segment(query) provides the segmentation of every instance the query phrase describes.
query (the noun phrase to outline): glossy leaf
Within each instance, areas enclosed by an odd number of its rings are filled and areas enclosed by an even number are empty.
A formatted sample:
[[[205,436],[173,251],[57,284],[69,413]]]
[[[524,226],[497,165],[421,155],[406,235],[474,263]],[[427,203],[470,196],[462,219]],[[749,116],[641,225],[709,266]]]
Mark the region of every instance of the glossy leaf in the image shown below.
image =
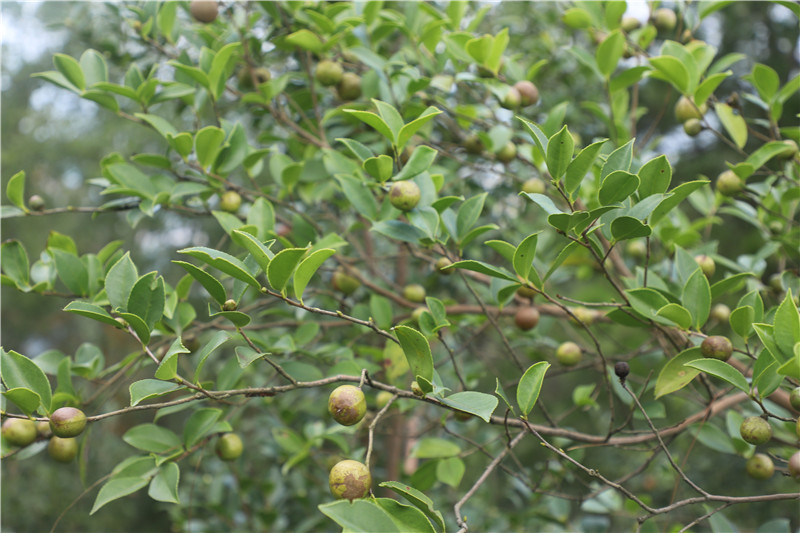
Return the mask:
[[[285,288],[295,269],[307,251],[307,248],[287,248],[277,253],[270,263],[267,270],[267,278],[272,288],[283,293]]]
[[[149,423],[145,423],[132,427],[123,435],[122,439],[130,445],[136,448],[147,452],[164,453],[171,450],[180,449],[181,445],[181,439],[172,431],[164,427]]]
[[[413,376],[419,376],[429,381],[433,379],[433,361],[430,346],[427,340],[419,331],[407,326],[400,325],[392,328],[396,335],[405,355]]]
[[[131,400],[130,405],[135,406],[143,401],[160,396],[172,392],[181,388],[180,386],[174,383],[153,379],[144,379],[131,384],[129,388]]]
[[[308,284],[321,265],[330,257],[335,254],[335,250],[330,248],[324,248],[314,252],[300,262],[294,275],[293,284],[294,292],[295,296],[302,302],[302,296],[305,289]]]
[[[551,364],[545,361],[541,361],[530,366],[526,371],[521,378],[517,388],[516,400],[523,416],[527,416],[534,407],[539,396],[545,375]]]
[[[560,179],[565,173],[571,161],[574,150],[574,141],[566,125],[559,132],[554,135],[548,140],[546,158],[547,166],[550,173],[555,179]]]
[[[684,365],[719,378],[729,383],[744,392],[749,393],[749,386],[746,380],[742,374],[728,363],[716,359],[706,358],[686,362]]]
[[[150,477],[114,477],[104,484],[101,488],[90,512],[90,516],[107,504],[113,501],[124,497],[138,491],[150,482]]]
[[[739,148],[743,148],[747,141],[748,136],[747,125],[743,117],[739,114],[735,114],[732,108],[727,103],[717,103],[714,108],[719,119],[733,141]]]
[[[419,509],[443,532],[446,530],[445,523],[441,512],[434,509],[434,505],[433,501],[420,491],[406,484],[395,481],[384,481],[379,486],[393,490],[405,498],[410,503]]]
[[[682,299],[683,306],[688,310],[692,317],[694,327],[700,329],[707,322],[711,307],[711,293],[707,278],[698,267],[688,279],[683,290]]]
[[[219,305],[223,305],[227,298],[225,289],[221,283],[215,278],[191,263],[180,261],[173,261],[173,263],[177,264],[184,268],[195,280],[199,282]]]
[[[6,196],[14,205],[27,212],[27,208],[25,205],[24,194],[25,196],[25,179],[26,175],[24,171],[20,171],[13,175],[8,181],[6,187]]]
[[[655,397],[656,399],[681,389],[689,383],[699,374],[700,370],[684,365],[696,360],[703,359],[703,357],[699,347],[694,347],[683,351],[668,361],[660,371],[655,386]]]
[[[38,395],[41,400],[41,413],[49,414],[52,394],[49,381],[41,368],[28,358],[14,351],[6,351],[0,347],[0,366],[2,366],[2,381],[7,389],[14,389],[19,388],[28,389]]]
[[[245,265],[238,259],[224,252],[204,247],[194,247],[180,250],[177,252],[187,254],[200,260],[217,269],[258,289],[260,289],[261,284],[252,276]]]
[[[452,407],[464,412],[470,413],[479,417],[488,423],[498,403],[498,397],[491,395],[473,391],[465,391],[455,393],[440,400],[442,404]]]
[[[645,198],[651,195],[667,192],[672,176],[672,169],[666,156],[662,155],[649,161],[642,166],[638,173],[640,184],[638,191],[641,198]]]
[[[598,193],[598,198],[601,205],[606,205],[621,202],[635,192],[639,185],[639,177],[626,171],[619,170],[611,173],[604,179]]]
[[[184,426],[183,437],[183,442],[186,448],[191,448],[203,438],[210,433],[218,419],[222,414],[222,410],[214,408],[201,408],[192,413]]]
[[[119,327],[119,323],[103,308],[96,305],[81,301],[72,301],[62,310],[84,316],[112,326]]]
[[[180,475],[180,470],[177,463],[170,461],[161,466],[155,477],[151,480],[148,492],[148,494],[153,500],[169,503],[180,503],[178,491],[178,487]]]

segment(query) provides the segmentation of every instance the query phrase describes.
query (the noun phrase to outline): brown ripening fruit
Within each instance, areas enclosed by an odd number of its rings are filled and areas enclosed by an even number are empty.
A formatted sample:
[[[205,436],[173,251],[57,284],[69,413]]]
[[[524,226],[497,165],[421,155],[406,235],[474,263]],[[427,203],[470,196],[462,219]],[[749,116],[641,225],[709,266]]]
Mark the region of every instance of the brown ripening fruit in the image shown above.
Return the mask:
[[[521,80],[514,85],[520,96],[520,105],[523,107],[534,105],[539,101],[539,92],[537,87],[531,82],[527,80]]]
[[[535,307],[529,306],[524,306],[519,308],[514,318],[516,326],[525,332],[536,327],[540,319],[540,313]]]
[[[58,437],[65,438],[75,437],[82,433],[86,426],[87,422],[86,416],[81,410],[71,407],[63,407],[54,411],[50,417],[50,427],[53,434]]]
[[[630,372],[630,368],[627,362],[622,361],[616,363],[614,368],[615,374],[623,383]]]
[[[345,72],[337,86],[337,93],[340,99],[344,101],[350,101],[358,99],[362,95],[361,84],[361,78],[357,74],[349,72]]]
[[[505,95],[501,102],[501,106],[507,109],[514,110],[520,106],[521,102],[521,96],[519,92],[514,86],[508,88],[508,90]]]
[[[190,12],[193,18],[198,21],[204,23],[211,23],[218,17],[219,7],[217,0],[192,0],[190,3]]]
[[[733,348],[729,339],[724,336],[709,336],[700,344],[701,352],[704,357],[717,359],[723,361],[727,361],[731,356]]]
[[[356,424],[365,416],[367,408],[365,396],[361,389],[352,385],[343,385],[338,387],[330,394],[328,404],[328,411],[337,422],[345,426],[351,426]]]
[[[369,492],[371,486],[372,480],[370,472],[367,466],[357,461],[351,460],[344,460],[334,465],[330,472],[329,479],[329,485],[332,495],[338,499],[346,499],[351,501],[365,497]]]
[[[792,478],[796,481],[800,483],[800,451],[793,453],[788,462],[788,472]]]

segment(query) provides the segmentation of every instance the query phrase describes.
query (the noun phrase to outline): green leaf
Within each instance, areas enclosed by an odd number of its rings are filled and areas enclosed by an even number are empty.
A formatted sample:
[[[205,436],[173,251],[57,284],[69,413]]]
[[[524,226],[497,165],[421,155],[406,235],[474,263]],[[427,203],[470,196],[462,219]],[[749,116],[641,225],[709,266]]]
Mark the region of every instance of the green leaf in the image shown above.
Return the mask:
[[[24,199],[25,185],[25,181],[26,175],[24,171],[20,171],[13,175],[9,180],[6,187],[6,196],[14,205],[26,212],[28,212]]]
[[[689,91],[689,82],[690,76],[688,70],[678,58],[669,56],[650,57],[650,64],[656,69],[650,74],[653,75],[657,73],[661,76],[654,76],[669,82],[682,94],[687,94]]]
[[[742,116],[734,113],[733,109],[727,103],[716,103],[714,107],[718,117],[731,138],[739,148],[743,148],[747,141],[748,134],[746,122]]]
[[[342,143],[362,162],[367,159],[374,156],[373,152],[367,147],[361,143],[353,139],[345,138],[338,138],[335,140]]]
[[[786,362],[776,369],[777,374],[790,377],[796,380],[800,378],[800,341],[794,347],[794,354]]]
[[[765,349],[768,350],[778,363],[784,363],[786,359],[783,355],[782,351],[778,348],[774,338],[774,328],[771,324],[753,323],[752,326],[764,346]]]
[[[374,220],[378,218],[378,209],[375,198],[373,194],[365,182],[355,177],[337,173],[334,177],[339,183],[345,195],[350,202],[361,215],[370,220]]]
[[[73,301],[63,308],[63,311],[70,312],[110,325],[117,327],[119,327],[119,323],[103,308],[96,305],[81,301]]]
[[[285,42],[298,47],[318,54],[323,51],[325,46],[318,36],[306,29],[302,29],[289,35],[285,38]]]
[[[88,272],[85,265],[76,255],[69,253],[57,248],[50,248],[50,252],[54,258],[57,274],[66,287],[74,294],[84,296],[88,296]]]
[[[625,37],[620,30],[615,30],[606,37],[597,48],[596,53],[596,59],[598,67],[601,73],[608,79],[615,69],[625,50]]]
[[[16,240],[10,240],[0,244],[0,268],[5,275],[12,279],[18,288],[23,288],[29,285],[30,276],[29,271],[30,269],[28,257],[24,247],[20,241]]]
[[[377,131],[393,144],[395,143],[394,134],[384,120],[376,113],[351,109],[344,109],[343,111],[350,114],[373,128]]]
[[[394,481],[381,482],[379,486],[393,490],[402,496],[413,505],[419,509],[444,533],[446,529],[444,520],[440,511],[434,509],[434,505],[433,501],[420,491],[406,484]]]
[[[513,264],[515,272],[523,279],[527,281],[531,271],[538,240],[538,232],[525,238],[518,246],[515,250],[513,258]]]
[[[442,404],[455,408],[461,411],[473,414],[481,418],[489,424],[492,414],[498,405],[498,398],[492,395],[473,391],[464,391],[455,393],[440,400]]]
[[[270,248],[274,241],[261,242],[257,237],[245,231],[237,230],[233,230],[231,233],[232,240],[247,250],[266,274],[266,272],[274,255],[270,250]]]
[[[179,467],[174,461],[170,461],[160,467],[158,474],[154,477],[150,483],[148,494],[153,500],[170,503],[180,503],[178,488],[180,473]]]
[[[41,400],[42,413],[49,414],[51,403],[51,390],[49,381],[41,368],[28,358],[12,350],[7,352],[0,347],[0,366],[2,366],[2,380],[7,389],[23,388],[28,389],[38,395]]]
[[[424,459],[437,458],[443,458],[456,456],[461,452],[461,448],[454,442],[440,438],[422,438],[417,444],[411,452],[411,456]]]
[[[42,404],[40,396],[31,390],[26,388],[19,387],[17,388],[13,388],[0,392],[7,400],[15,404],[25,415],[29,416],[33,415],[34,411]]]
[[[567,192],[572,196],[579,188],[582,181],[596,160],[599,153],[607,139],[603,139],[595,142],[581,150],[578,154],[567,166],[565,174],[565,187]]]
[[[179,133],[173,125],[165,119],[157,115],[139,113],[135,113],[134,116],[146,122],[166,139],[169,139],[170,135],[174,137],[179,135]]]
[[[396,140],[400,130],[404,124],[402,117],[398,111],[390,104],[376,99],[371,100],[376,107],[380,116],[384,121],[392,132],[392,138]]]
[[[53,63],[60,73],[73,85],[78,89],[82,91],[86,88],[86,83],[83,72],[80,65],[77,60],[68,55],[57,53],[53,57]]]
[[[750,80],[756,88],[762,100],[769,103],[778,91],[780,84],[780,80],[776,71],[767,65],[756,63],[753,68]]]
[[[738,307],[732,311],[729,318],[729,322],[733,331],[738,335],[744,339],[748,338],[752,332],[753,328],[752,327],[755,317],[755,313],[752,306],[747,305],[747,306]]]
[[[148,452],[163,453],[181,448],[181,439],[172,431],[164,427],[149,423],[145,423],[133,427],[126,432],[122,438],[128,444],[136,448]]]
[[[436,471],[437,479],[442,482],[456,489],[460,483],[465,471],[465,466],[463,461],[457,457],[453,457],[440,460],[437,462]]]
[[[710,313],[711,303],[711,291],[707,279],[699,268],[688,278],[682,294],[682,303],[692,316],[693,324],[699,331],[706,322]]]
[[[386,155],[382,154],[376,157],[371,157],[365,160],[362,164],[362,166],[367,173],[382,183],[392,177],[393,171],[393,159]]]
[[[433,378],[433,361],[430,347],[428,341],[421,333],[410,327],[401,325],[393,328],[414,376],[419,376],[431,382]]]
[[[128,298],[127,311],[140,317],[147,327],[152,330],[156,323],[160,320],[163,315],[165,303],[165,287],[163,277],[157,276],[157,272],[151,272],[141,277],[133,287]]]
[[[317,506],[321,512],[340,526],[348,533],[373,533],[377,532],[388,533],[400,533],[401,529],[394,523],[389,515],[380,507],[370,500],[356,500],[352,502],[341,500]]]
[[[144,379],[131,384],[129,389],[131,400],[130,405],[135,406],[145,400],[164,395],[182,388],[174,383],[153,379]]]
[[[241,48],[241,42],[232,42],[227,44],[217,51],[212,61],[208,74],[211,91],[215,100],[219,99],[220,95],[225,91],[225,83],[230,73],[229,66],[234,56]]]
[[[169,380],[174,379],[177,375],[177,364],[178,360],[177,356],[180,354],[191,353],[188,349],[184,347],[179,336],[172,343],[166,353],[163,357],[155,374],[155,378],[163,380]]]
[[[227,298],[225,289],[221,283],[215,278],[191,263],[174,260],[172,262],[181,266],[197,281],[203,286],[219,305],[223,305]]]
[[[436,116],[442,113],[442,111],[430,105],[426,110],[422,112],[418,118],[406,124],[401,128],[397,138],[397,150],[401,151],[414,134]]]
[[[775,343],[785,359],[792,357],[795,345],[800,342],[800,315],[796,306],[793,301],[791,289],[788,289],[784,299],[779,306],[775,313],[773,335]]]
[[[209,317],[213,319],[214,318],[221,317],[225,318],[235,325],[238,329],[244,327],[251,322],[250,316],[240,311],[225,311],[213,312],[210,303],[209,306]]]
[[[198,352],[193,358],[198,361],[193,378],[193,381],[197,383],[198,379],[207,359],[216,349],[229,340],[228,334],[224,331],[217,331],[214,335]]]
[[[716,299],[728,292],[739,290],[744,284],[747,279],[754,276],[754,274],[749,272],[741,272],[728,277],[715,283],[711,287],[711,291],[712,299]]]
[[[611,224],[611,233],[614,240],[619,241],[636,238],[649,236],[652,231],[650,227],[639,220],[629,216],[621,216],[614,219]]]
[[[720,360],[708,358],[703,358],[687,362],[683,365],[717,377],[729,383],[746,393],[750,391],[747,381],[741,373],[729,364]]]
[[[686,330],[690,329],[692,325],[692,317],[689,311],[685,308],[675,303],[671,303],[658,310],[657,316],[663,317],[673,322],[683,329]]]
[[[92,49],[88,49],[81,55],[79,64],[85,77],[86,86],[91,86],[97,82],[108,82],[108,69],[103,55]]]
[[[667,191],[672,177],[672,169],[665,155],[661,155],[645,163],[640,169],[638,173],[640,184],[638,192],[641,199],[645,198],[651,195],[663,193]]]
[[[478,272],[492,277],[509,281],[518,281],[515,277],[503,269],[498,268],[483,262],[472,260],[466,260],[453,263],[447,268],[458,268]]]
[[[335,254],[335,250],[330,248],[324,248],[314,252],[304,259],[298,266],[294,275],[293,286],[295,295],[302,303],[302,296],[305,289],[311,279],[325,260]]]
[[[562,19],[565,24],[571,28],[580,29],[589,28],[593,22],[591,15],[586,10],[576,7],[571,7],[564,12]]]
[[[651,214],[649,220],[650,225],[653,226],[665,215],[675,207],[693,192],[703,186],[709,183],[709,180],[695,180],[697,181],[686,182],[679,185],[672,189],[666,198],[661,201]]]
[[[550,138],[547,144],[546,161],[548,170],[554,179],[559,179],[563,176],[572,160],[572,156],[574,151],[574,141],[566,125],[561,130]]]
[[[267,270],[267,277],[271,287],[275,290],[285,294],[285,288],[296,267],[308,249],[306,248],[287,248],[277,253],[270,263]]]
[[[546,154],[546,147],[548,144],[548,139],[547,137],[539,125],[524,118],[516,115],[517,119],[523,122],[523,124],[528,130],[534,142],[534,144],[544,158]]]
[[[729,71],[721,72],[710,75],[699,85],[694,94],[694,100],[696,105],[700,106],[704,104],[722,82],[727,78],[732,75],[732,71],[728,70]]]
[[[417,244],[420,239],[426,238],[426,234],[420,229],[407,223],[397,220],[388,220],[379,222],[373,225],[371,230],[397,240]]]
[[[198,259],[238,280],[243,281],[257,289],[260,290],[261,284],[250,273],[245,265],[241,261],[227,253],[205,247],[193,247],[180,250],[177,252],[187,254]]]
[[[394,181],[404,180],[415,176],[423,172],[428,170],[433,163],[439,151],[424,145],[420,145],[415,148],[410,157],[399,173],[394,177]]]
[[[96,498],[90,514],[91,515],[110,502],[116,500],[140,490],[150,482],[150,477],[121,477],[110,479],[100,490]]]
[[[258,352],[247,346],[240,346],[235,348],[235,353],[240,367],[245,368],[257,360],[265,356],[269,355],[269,353]]]
[[[183,437],[183,441],[184,445],[187,449],[192,447],[212,431],[217,421],[222,414],[222,410],[214,408],[200,408],[191,415],[184,426]]]
[[[656,399],[681,389],[694,379],[698,375],[700,371],[694,368],[685,366],[685,364],[703,358],[702,354],[699,347],[695,347],[683,351],[668,361],[664,366],[659,373],[654,390]]]
[[[489,193],[481,193],[466,200],[460,207],[457,213],[456,220],[457,240],[463,240],[464,237],[474,225],[477,221],[483,208],[485,200]]]
[[[530,366],[525,372],[521,378],[517,388],[516,400],[523,416],[526,417],[534,407],[539,396],[545,375],[551,364],[545,361],[541,361]]]
[[[639,177],[624,170],[617,170],[610,173],[603,181],[598,194],[598,198],[601,205],[606,205],[621,202],[635,192],[639,185]]]
[[[195,141],[195,150],[198,162],[203,169],[208,169],[216,160],[220,152],[222,151],[225,134],[223,130],[214,126],[208,126],[196,132]]]

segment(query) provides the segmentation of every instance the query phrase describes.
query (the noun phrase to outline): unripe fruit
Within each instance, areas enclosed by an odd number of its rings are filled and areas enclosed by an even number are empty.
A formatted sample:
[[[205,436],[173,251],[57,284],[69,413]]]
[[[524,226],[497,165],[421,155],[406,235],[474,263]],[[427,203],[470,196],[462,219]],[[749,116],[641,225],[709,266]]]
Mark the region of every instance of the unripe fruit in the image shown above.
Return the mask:
[[[409,180],[402,180],[394,183],[391,188],[389,194],[390,203],[396,208],[405,212],[412,210],[418,203],[421,196],[421,192],[418,185],[414,182]]]
[[[467,153],[475,155],[480,155],[484,149],[483,144],[479,136],[475,134],[471,134],[464,140],[463,145]]]
[[[676,118],[679,122],[684,123],[691,119],[701,119],[707,110],[706,104],[704,104],[698,108],[687,96],[681,96],[676,103],[674,109]]]
[[[788,469],[789,475],[793,477],[795,481],[800,482],[800,451],[793,453],[788,462]]]
[[[404,287],[403,292],[403,297],[411,302],[420,303],[424,301],[426,296],[426,292],[424,287],[419,284],[411,284]]]
[[[701,352],[704,357],[717,359],[723,361],[727,361],[731,356],[733,348],[729,339],[724,336],[709,336],[700,344]]]
[[[703,126],[700,120],[696,118],[690,118],[683,123],[683,128],[686,134],[693,137],[699,134],[702,130]]]
[[[783,293],[783,286],[782,277],[780,273],[776,273],[771,275],[768,283],[770,288],[777,293]]]
[[[719,193],[725,196],[733,196],[743,191],[745,186],[745,184],[743,180],[731,170],[728,170],[721,173],[718,177],[716,183],[716,188]]]
[[[570,341],[570,342],[561,343],[556,352],[557,361],[564,366],[573,366],[579,363],[582,358],[582,349],[575,343]]]
[[[713,259],[709,255],[701,254],[694,257],[695,260],[700,267],[701,270],[706,277],[709,278],[714,275],[715,269],[715,263]]]
[[[640,259],[646,257],[647,253],[647,246],[646,242],[640,239],[630,240],[626,246],[626,252],[631,256],[635,258]]]
[[[235,311],[238,309],[238,305],[236,301],[232,299],[228,299],[223,303],[222,308],[223,311]]]
[[[630,368],[627,362],[622,361],[616,363],[614,368],[615,374],[623,383],[630,372]]]
[[[222,194],[220,198],[220,208],[224,211],[230,213],[236,213],[239,209],[241,205],[242,199],[238,192],[231,190]]]
[[[411,390],[414,395],[420,397],[424,397],[425,393],[420,386],[417,381],[412,381],[411,386]]]
[[[800,438],[800,418],[797,419],[795,430],[796,430],[796,434],[799,440]]]
[[[626,32],[631,32],[641,27],[641,22],[638,18],[630,16],[622,17],[621,25],[621,29]]]
[[[39,212],[45,210],[45,202],[43,198],[39,195],[32,195],[28,201],[28,205],[31,210]]]
[[[675,12],[667,8],[658,8],[653,14],[653,25],[660,31],[666,32],[671,31],[674,29],[677,23],[677,16]]]
[[[726,305],[721,303],[713,306],[711,310],[710,316],[716,320],[720,322],[728,322],[731,312],[730,308]]]
[[[365,497],[369,492],[371,486],[372,480],[370,472],[366,465],[357,461],[351,460],[346,460],[338,462],[331,470],[329,477],[329,485],[332,495],[338,499],[346,499],[351,501]]]
[[[332,279],[332,284],[334,289],[346,295],[349,295],[353,293],[360,287],[361,283],[357,278],[351,276],[340,270],[334,272]]]
[[[61,438],[57,436],[52,436],[48,445],[48,453],[50,457],[59,462],[66,463],[71,462],[78,455],[78,443],[76,438]]]
[[[501,106],[507,109],[515,110],[520,106],[521,100],[521,96],[519,92],[514,86],[509,88],[501,102]]]
[[[504,163],[508,163],[515,159],[517,152],[516,146],[513,142],[509,141],[496,154],[496,158],[500,161]]]
[[[520,96],[520,102],[521,106],[525,107],[536,104],[539,100],[539,92],[536,86],[531,82],[527,80],[521,80],[514,85]]]
[[[545,192],[546,186],[545,182],[538,178],[530,178],[523,183],[522,187],[522,191],[526,193],[533,194],[542,194]]]
[[[14,446],[24,447],[32,443],[36,439],[37,433],[36,423],[30,419],[8,418],[2,425],[2,437],[10,444]]]
[[[415,308],[411,315],[411,320],[416,323],[419,324],[419,322],[423,314],[426,310],[426,308],[424,307],[418,307],[416,308]]]
[[[343,385],[338,387],[330,394],[328,402],[328,411],[337,422],[345,426],[351,426],[359,422],[365,416],[367,408],[364,394],[358,387],[351,385]]]
[[[39,436],[46,437],[50,437],[52,434],[49,424],[49,422],[45,421],[36,422],[36,429]]]
[[[51,416],[49,421],[51,430],[55,436],[64,438],[75,437],[82,433],[86,426],[87,422],[86,416],[81,410],[71,407],[63,407],[56,410]]]
[[[215,450],[218,456],[225,461],[233,461],[242,455],[243,449],[243,443],[240,437],[235,433],[227,433],[221,436],[220,436],[216,443]]]
[[[271,80],[271,73],[268,68],[262,67],[258,67],[253,70],[253,76],[257,85],[260,85],[267,82]]]
[[[538,323],[540,319],[540,313],[535,307],[529,306],[520,307],[514,317],[515,323],[521,330],[526,331],[533,329]]]
[[[774,474],[774,465],[772,460],[768,455],[761,453],[756,453],[746,462],[746,471],[752,478],[762,480],[768,479]]]
[[[350,101],[355,100],[360,97],[362,93],[361,88],[361,79],[356,73],[347,72],[342,75],[341,81],[337,84],[337,93],[340,99],[346,101]]]
[[[208,23],[212,22],[217,18],[219,9],[218,2],[214,0],[192,0],[190,3],[190,12],[193,18],[198,21],[204,23]]]
[[[576,307],[571,310],[575,320],[586,325],[591,325],[594,321],[597,316],[597,312],[593,310],[582,307]]]
[[[324,86],[330,86],[337,85],[342,79],[344,73],[341,65],[337,62],[329,60],[322,60],[317,66],[315,73],[315,79]]]
[[[452,263],[447,257],[442,257],[437,260],[436,265],[436,271],[443,275],[452,275],[455,269],[447,269],[448,266],[452,265]]]
[[[769,422],[758,416],[753,416],[745,419],[740,426],[740,435],[748,443],[756,445],[763,444],[769,441],[772,436],[772,429]]]
[[[782,159],[790,159],[794,157],[798,154],[799,149],[797,144],[794,140],[789,139],[781,141],[787,147],[780,152],[776,156]]]
[[[382,391],[377,394],[375,399],[377,407],[381,409],[386,406],[391,399],[394,395],[388,391]]]
[[[792,407],[796,410],[800,411],[800,386],[795,388],[794,388],[790,394],[790,403]]]
[[[538,293],[532,288],[523,285],[517,288],[516,294],[524,298],[527,298],[533,300]]]

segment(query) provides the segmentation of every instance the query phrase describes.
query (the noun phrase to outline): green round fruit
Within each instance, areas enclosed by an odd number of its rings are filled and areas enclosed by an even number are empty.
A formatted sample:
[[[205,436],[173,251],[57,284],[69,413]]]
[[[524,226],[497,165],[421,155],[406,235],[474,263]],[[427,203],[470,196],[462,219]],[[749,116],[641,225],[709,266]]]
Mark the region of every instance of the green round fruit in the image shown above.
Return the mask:
[[[632,16],[622,17],[621,26],[620,24],[621,29],[627,33],[631,32],[641,27],[641,21],[637,18]]]
[[[647,245],[645,241],[640,239],[633,239],[635,240],[630,240],[626,246],[626,251],[630,256],[638,259],[645,258],[647,254]]]
[[[728,322],[731,312],[730,308],[726,305],[721,303],[713,306],[711,310],[710,316],[714,319],[720,322]]]
[[[452,275],[455,269],[447,269],[448,266],[452,265],[452,263],[447,257],[442,257],[437,260],[435,265],[436,271],[443,275]]]
[[[719,193],[725,196],[734,196],[743,191],[745,187],[745,182],[731,170],[728,170],[721,173],[718,177],[716,183],[716,188]]]
[[[39,436],[44,437],[50,437],[52,434],[48,421],[41,421],[36,423],[36,429]]]
[[[496,159],[504,163],[508,163],[515,159],[517,152],[516,146],[513,142],[509,141],[496,153]]]
[[[673,10],[666,8],[658,8],[653,14],[652,20],[654,25],[659,31],[666,32],[672,31],[675,27],[677,23],[677,15]]]
[[[365,396],[361,389],[352,385],[343,385],[338,387],[330,394],[328,402],[328,411],[339,424],[346,426],[351,426],[357,424],[365,416],[367,408],[366,403]]]
[[[800,411],[800,386],[794,388],[790,394],[790,403],[792,407],[796,410]]]
[[[546,189],[546,185],[544,181],[539,178],[530,178],[523,183],[522,187],[522,191],[526,193],[533,194],[544,194]]]
[[[405,212],[412,210],[419,202],[421,197],[421,192],[419,187],[415,182],[408,180],[402,180],[394,183],[391,188],[389,194],[390,203],[396,208]]]
[[[327,87],[337,85],[342,80],[344,72],[340,63],[329,60],[322,60],[317,66],[315,73],[315,78],[318,82]]]
[[[701,352],[704,357],[716,359],[723,361],[727,361],[731,356],[733,349],[732,344],[728,338],[724,336],[707,336],[700,345]]]
[[[353,293],[359,288],[361,284],[360,280],[348,274],[341,270],[334,271],[332,278],[332,284],[334,289],[346,295],[349,295]]]
[[[587,325],[593,324],[598,315],[597,311],[583,307],[576,307],[572,309],[572,313],[577,321]]]
[[[357,74],[349,72],[345,72],[336,87],[339,98],[344,101],[350,101],[358,99],[362,95],[361,84],[361,78]]]
[[[756,453],[746,462],[746,471],[752,478],[762,480],[768,479],[774,474],[774,464],[772,460],[768,455],[761,453]]]
[[[411,302],[420,303],[424,301],[426,296],[426,292],[424,287],[419,284],[411,284],[404,287],[403,292],[403,297]]]
[[[795,157],[798,153],[799,149],[797,144],[794,140],[788,139],[786,140],[780,141],[787,146],[784,149],[776,155],[778,157],[782,159],[791,159]]]
[[[788,462],[788,472],[795,481],[800,482],[800,451],[793,453]]]
[[[10,445],[23,447],[33,443],[37,436],[37,430],[36,423],[30,419],[10,418],[4,421],[2,425],[2,436]]]
[[[519,92],[514,86],[509,87],[505,95],[501,101],[501,106],[507,109],[514,110],[520,107],[521,101],[521,96]]]
[[[270,70],[264,67],[258,67],[253,70],[253,76],[257,85],[260,85],[267,82],[271,80],[271,74]]]
[[[515,315],[514,320],[518,328],[524,331],[528,331],[536,327],[540,319],[540,313],[534,306],[524,306],[519,308]]]
[[[537,87],[531,82],[527,80],[521,80],[514,84],[514,87],[518,92],[520,96],[520,105],[523,107],[534,105],[539,102],[539,92]]]
[[[212,22],[218,17],[219,7],[217,0],[192,0],[190,3],[190,12],[193,18],[198,21],[204,23],[208,23]]]
[[[375,400],[377,407],[381,409],[386,406],[389,402],[394,396],[391,392],[387,391],[381,391],[376,395]]]
[[[87,423],[86,415],[79,409],[71,407],[62,407],[53,412],[50,418],[50,428],[53,434],[58,437],[65,438],[75,437],[81,434],[85,428]]]
[[[569,341],[561,344],[556,351],[557,360],[564,366],[575,366],[582,360],[582,351],[579,345],[573,342]]]
[[[467,153],[474,155],[479,155],[483,153],[484,147],[482,142],[480,138],[477,134],[471,134],[464,140],[463,145]]]
[[[44,199],[39,195],[32,195],[28,201],[28,205],[31,210],[38,212],[44,211],[46,205]]]
[[[215,448],[216,453],[223,461],[233,461],[242,455],[243,451],[243,443],[240,437],[235,433],[225,433],[218,438]]]
[[[763,444],[769,441],[772,436],[772,429],[768,421],[758,416],[753,416],[745,419],[740,426],[740,435],[748,443],[756,445]]]
[[[230,213],[236,213],[239,209],[242,203],[242,199],[239,193],[233,190],[229,190],[222,194],[220,198],[220,210]]]
[[[706,277],[709,278],[715,273],[715,263],[713,259],[709,255],[701,254],[694,257],[695,260],[700,267],[701,270]]]
[[[699,134],[702,130],[703,126],[700,120],[696,118],[690,118],[683,123],[683,128],[686,134],[693,137]]]
[[[524,298],[529,298],[527,299],[533,300],[538,294],[536,290],[530,287],[524,285],[520,285],[516,290],[516,294]]]
[[[704,104],[698,108],[687,96],[681,96],[676,103],[674,110],[676,119],[680,122],[684,123],[691,119],[701,119],[707,110],[707,106]]]
[[[365,497],[369,492],[371,486],[372,480],[370,472],[367,466],[357,461],[351,460],[343,460],[333,466],[330,472],[329,479],[329,485],[331,492],[336,499],[346,499],[351,501]]]
[[[75,459],[78,453],[78,443],[76,438],[61,438],[57,436],[52,436],[48,445],[48,453],[50,457],[59,462],[68,463]]]
[[[416,323],[419,324],[421,317],[426,310],[426,308],[424,307],[419,307],[415,308],[411,315],[411,320]]]
[[[222,308],[223,311],[235,311],[238,309],[238,305],[236,301],[232,299],[228,299],[223,303]]]

